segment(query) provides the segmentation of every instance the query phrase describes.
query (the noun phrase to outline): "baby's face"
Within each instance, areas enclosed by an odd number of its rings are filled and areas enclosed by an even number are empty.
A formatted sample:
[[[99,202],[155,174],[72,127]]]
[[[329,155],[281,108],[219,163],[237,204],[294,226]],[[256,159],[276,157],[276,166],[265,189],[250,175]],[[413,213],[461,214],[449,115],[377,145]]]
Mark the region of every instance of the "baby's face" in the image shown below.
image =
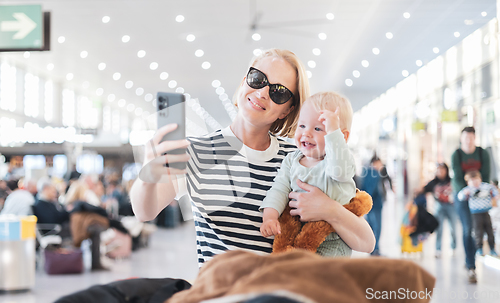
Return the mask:
[[[306,102],[301,109],[295,134],[295,143],[304,156],[318,160],[322,160],[325,155],[325,143],[324,136],[327,134],[324,125],[319,120],[320,113],[316,111],[310,102]]]
[[[482,182],[482,179],[480,178],[472,178],[466,183],[470,186],[475,188],[479,188]]]

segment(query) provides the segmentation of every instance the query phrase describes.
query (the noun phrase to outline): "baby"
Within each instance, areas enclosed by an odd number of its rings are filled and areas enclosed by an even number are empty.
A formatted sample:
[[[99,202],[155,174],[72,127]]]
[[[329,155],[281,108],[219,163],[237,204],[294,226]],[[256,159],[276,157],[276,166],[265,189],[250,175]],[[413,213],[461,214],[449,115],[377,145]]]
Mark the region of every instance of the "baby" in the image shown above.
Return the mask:
[[[353,112],[349,100],[333,92],[324,92],[315,94],[306,100],[301,109],[297,129],[295,133],[295,140],[298,150],[287,155],[283,161],[277,175],[260,208],[263,213],[263,223],[260,228],[261,234],[265,237],[275,235],[275,247],[277,241],[290,241],[290,239],[281,239],[279,235],[281,231],[278,219],[288,205],[290,192],[304,192],[296,183],[297,179],[317,187],[334,200],[343,205],[347,204],[356,194],[356,187],[353,178],[355,174],[355,168],[354,159],[347,145]],[[350,256],[352,252],[351,248],[335,233],[330,233],[318,247],[317,253],[324,256]],[[306,232],[310,223],[306,223],[302,228],[301,233]],[[288,244],[293,247],[293,242]]]

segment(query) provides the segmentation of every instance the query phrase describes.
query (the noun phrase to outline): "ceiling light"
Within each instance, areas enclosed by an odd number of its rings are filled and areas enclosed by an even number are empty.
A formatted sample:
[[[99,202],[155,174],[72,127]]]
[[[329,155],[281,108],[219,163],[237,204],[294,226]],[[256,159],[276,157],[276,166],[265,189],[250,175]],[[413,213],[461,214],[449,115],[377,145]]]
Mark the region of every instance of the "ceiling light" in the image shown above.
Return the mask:
[[[481,16],[486,17],[487,16],[487,12],[483,11],[481,14]]]
[[[439,54],[439,48],[438,47],[434,47],[433,50],[433,52],[437,54],[438,52]]]
[[[464,20],[465,25],[473,25],[474,23],[474,21],[469,19],[465,19],[467,20]]]
[[[306,72],[307,77],[310,78],[312,77],[312,72],[308,70]]]
[[[369,61],[365,60],[362,60],[361,65],[362,63],[362,66],[366,68],[367,67],[369,66]]]
[[[460,38],[460,33],[458,32],[454,32],[454,37],[458,38],[459,36]]]
[[[219,86],[219,87],[216,88],[216,93],[219,95],[223,94],[225,92],[224,88]]]
[[[127,111],[131,112],[134,111],[135,107],[135,105],[131,103],[129,104],[128,104],[126,108],[127,110]]]
[[[65,37],[64,36],[60,36],[59,38],[58,36],[58,42],[61,44],[65,42]]]
[[[102,22],[104,23],[108,23],[110,21],[110,17],[109,16],[105,16],[102,18]]]
[[[213,82],[212,80],[212,86],[215,88],[219,87],[221,84],[222,83],[218,80],[214,80]]]
[[[260,49],[254,49],[253,53],[255,57],[256,56],[260,56],[262,54],[262,50]]]
[[[25,57],[23,58],[29,58],[30,56],[30,52],[24,52],[23,56]]]
[[[69,73],[66,75],[66,79],[69,81],[71,81],[74,77],[73,73]]]
[[[144,89],[140,87],[135,90],[137,91],[135,91],[137,96],[141,96],[144,92]]]
[[[195,40],[195,36],[193,34],[189,34],[188,36],[187,34],[186,40],[189,42],[193,42]]]
[[[175,88],[177,86],[177,82],[174,80],[170,80],[168,84],[169,88]]]
[[[90,85],[89,81],[85,81],[82,83],[82,87],[85,89],[89,88],[90,86]]]
[[[167,72],[162,72],[160,75],[160,79],[162,80],[166,80],[169,76]]]
[[[114,77],[112,78],[116,81],[120,79],[121,78],[121,74],[119,72],[115,72],[112,77]]]
[[[311,60],[309,61],[308,62],[308,66],[311,68],[315,68],[316,66],[316,65],[315,61]]]
[[[186,93],[184,94],[186,101],[190,100],[191,96],[190,94]]]
[[[327,12],[326,17],[328,20],[333,20],[334,18],[334,14],[332,13],[328,13]]]
[[[350,87],[351,86],[353,85],[353,81],[350,79],[346,79],[345,82],[346,85]]]
[[[153,99],[152,103],[152,107],[156,109],[157,103],[156,97],[155,99]]]
[[[103,70],[106,68],[106,64],[102,62],[98,64],[98,69],[102,71]]]
[[[228,99],[229,98],[227,94],[223,93],[224,94],[219,95],[219,99],[222,101],[224,101]]]
[[[101,96],[104,92],[103,88],[98,88],[96,91],[96,95],[99,96]]]
[[[125,86],[128,90],[129,89],[133,87],[133,81],[129,81],[131,80],[127,81],[126,80]]]
[[[312,51],[314,55],[319,56],[321,54],[321,50],[318,48],[314,48]]]
[[[126,35],[122,36],[122,42],[125,43],[129,42],[130,40],[130,36]]]
[[[135,109],[135,113],[138,117],[139,116],[141,115],[143,111],[142,108],[139,107]]]
[[[327,36],[325,33],[321,33],[319,34],[318,35],[319,39],[322,40],[326,40]]]
[[[360,72],[358,70],[354,70],[353,72],[353,76],[356,78],[359,78],[360,76]]]
[[[149,102],[153,100],[153,95],[149,93],[145,95],[145,101]]]
[[[204,55],[204,51],[200,49],[199,49],[195,51],[195,56],[198,57],[202,57]]]
[[[257,33],[255,33],[252,35],[252,39],[255,41],[257,41],[261,40],[261,35]]]
[[[393,34],[391,32],[387,32],[386,34],[386,38],[388,39],[392,39],[393,38]]]
[[[410,18],[410,13],[406,12],[403,14],[403,17],[407,19]]]
[[[177,15],[175,19],[177,23],[178,21],[179,23],[184,21],[185,19],[183,15]]]
[[[82,58],[86,58],[88,56],[88,52],[87,51],[83,51],[80,53],[80,57]]]
[[[115,99],[116,98],[114,94],[109,94],[111,95],[108,95],[107,99],[109,102],[113,102]]]
[[[421,60],[416,60],[416,65],[420,67],[424,64],[423,63]]]
[[[47,70],[52,71],[54,68],[54,64],[51,63],[47,65]]]
[[[380,50],[377,48],[373,48],[372,50],[373,54],[377,55],[380,54]]]
[[[141,58],[145,57],[146,53],[144,50],[139,50],[137,54],[138,57]]]
[[[208,62],[206,61],[202,63],[202,68],[205,69],[209,69],[211,66],[212,65]]]
[[[403,70],[402,73],[403,77],[408,77],[409,73],[407,70]]]
[[[118,102],[118,106],[120,107],[124,107],[126,103],[127,102],[123,99],[120,99]]]
[[[184,88],[180,87],[179,87],[175,90],[177,93],[182,93],[180,94],[184,93]]]
[[[158,67],[158,63],[156,62],[152,62],[150,65],[150,69],[152,70],[156,70]]]

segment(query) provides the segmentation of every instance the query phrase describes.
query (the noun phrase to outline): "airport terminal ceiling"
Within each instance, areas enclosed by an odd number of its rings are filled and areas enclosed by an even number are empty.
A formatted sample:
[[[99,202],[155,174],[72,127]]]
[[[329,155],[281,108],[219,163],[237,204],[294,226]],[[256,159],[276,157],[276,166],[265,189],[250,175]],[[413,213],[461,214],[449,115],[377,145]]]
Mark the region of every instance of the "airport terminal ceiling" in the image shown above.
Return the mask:
[[[270,1],[242,1],[220,0],[212,1],[92,0],[48,1],[2,1],[2,5],[41,4],[43,11],[51,11],[51,50],[47,52],[31,52],[28,59],[24,53],[0,53],[12,59],[29,71],[46,76],[90,97],[108,102],[108,96],[112,95],[147,111],[153,111],[149,94],[155,95],[157,91],[174,91],[180,87],[194,98],[222,125],[227,125],[230,120],[212,84],[217,79],[230,100],[245,73],[254,50],[274,47],[290,49],[302,59],[310,74],[312,92],[331,90],[339,91],[351,99],[354,109],[358,109],[403,79],[403,70],[413,74],[418,68],[417,59],[425,64],[495,17],[496,13],[496,0],[410,0]],[[169,75],[164,81],[160,77],[162,72]]]

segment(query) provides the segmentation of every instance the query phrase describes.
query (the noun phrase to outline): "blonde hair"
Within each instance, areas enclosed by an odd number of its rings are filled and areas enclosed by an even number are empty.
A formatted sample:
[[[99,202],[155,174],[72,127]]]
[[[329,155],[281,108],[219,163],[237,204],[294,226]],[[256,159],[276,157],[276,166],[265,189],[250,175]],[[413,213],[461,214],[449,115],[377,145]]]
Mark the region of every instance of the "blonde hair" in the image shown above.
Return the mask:
[[[253,57],[250,63],[250,67],[253,66],[262,59],[268,57],[276,57],[284,60],[292,66],[296,72],[297,92],[293,92],[294,97],[290,106],[294,106],[293,110],[283,119],[276,120],[271,126],[269,130],[271,134],[283,137],[293,137],[296,127],[301,106],[306,98],[310,95],[309,81],[304,66],[298,57],[292,51],[273,48],[272,49],[264,50],[260,55]],[[233,98],[233,104],[237,106],[237,100],[241,86],[236,91]]]
[[[479,178],[482,179],[482,177],[479,171],[475,170],[471,171],[469,171],[465,173],[464,178],[465,181],[468,182],[473,179],[475,178]]]
[[[340,128],[350,131],[352,123],[353,111],[350,101],[345,97],[335,92],[321,92],[315,94],[307,99],[305,102],[311,102],[316,111],[325,110],[335,111],[338,106],[339,109]]]
[[[68,190],[67,194],[65,195],[64,204],[66,205],[70,205],[72,204],[76,201],[85,201],[85,196],[87,189],[88,191],[88,186],[82,181],[76,181],[71,184],[71,185]]]

